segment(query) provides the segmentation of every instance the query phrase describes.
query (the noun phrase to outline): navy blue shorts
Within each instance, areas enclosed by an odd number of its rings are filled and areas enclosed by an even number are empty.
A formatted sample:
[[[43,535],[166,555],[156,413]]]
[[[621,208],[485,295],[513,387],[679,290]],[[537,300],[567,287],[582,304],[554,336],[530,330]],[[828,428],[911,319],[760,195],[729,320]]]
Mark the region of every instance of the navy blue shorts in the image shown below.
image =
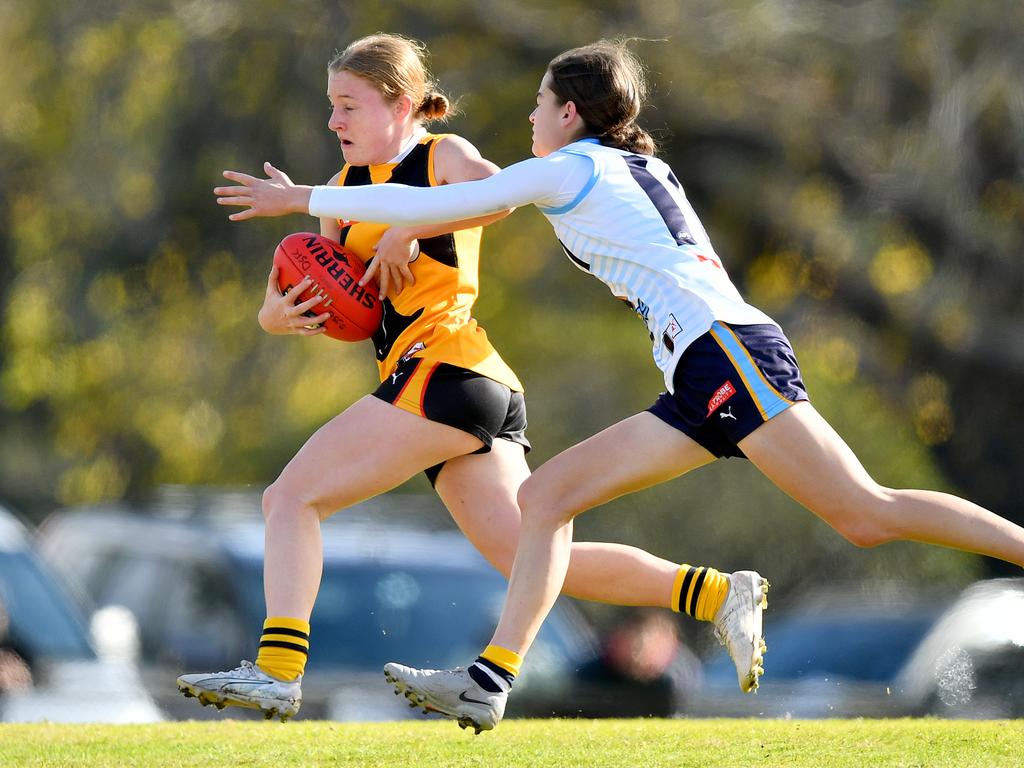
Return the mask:
[[[715,322],[709,331],[694,341],[680,356],[673,378],[674,393],[663,393],[648,411],[693,439],[717,457],[745,457],[737,444],[761,425],[799,400],[809,400],[791,344],[781,330],[773,324],[735,325]]]

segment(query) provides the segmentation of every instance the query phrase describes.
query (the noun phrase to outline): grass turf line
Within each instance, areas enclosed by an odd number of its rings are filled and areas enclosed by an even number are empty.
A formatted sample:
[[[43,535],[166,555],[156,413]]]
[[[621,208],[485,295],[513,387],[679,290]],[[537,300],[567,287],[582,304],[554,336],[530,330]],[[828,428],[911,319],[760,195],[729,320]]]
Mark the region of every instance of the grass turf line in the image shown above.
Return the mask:
[[[44,768],[110,768],[114,766],[146,766],[152,768],[211,765],[251,768],[284,768],[314,766],[478,766],[482,768],[557,768],[580,767],[711,768],[715,766],[809,768],[860,766],[904,768],[939,767],[1018,768],[1024,736],[1024,721],[874,720],[794,721],[769,720],[513,720],[502,724],[497,731],[475,737],[444,720],[362,724],[306,721],[286,724],[228,720],[216,723],[182,722],[129,726],[35,724],[27,725],[0,724],[0,766],[30,766]]]

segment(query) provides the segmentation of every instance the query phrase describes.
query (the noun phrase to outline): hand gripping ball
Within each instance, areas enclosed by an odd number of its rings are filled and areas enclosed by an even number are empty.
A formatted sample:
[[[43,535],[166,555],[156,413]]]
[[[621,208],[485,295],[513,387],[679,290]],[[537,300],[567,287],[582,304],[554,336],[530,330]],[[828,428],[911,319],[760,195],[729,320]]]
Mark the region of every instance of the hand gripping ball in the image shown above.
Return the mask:
[[[303,232],[289,235],[282,240],[275,250],[274,261],[278,268],[278,283],[282,293],[287,293],[308,274],[313,282],[301,295],[297,303],[321,294],[325,300],[306,314],[313,317],[325,312],[331,315],[323,324],[326,328],[326,335],[342,341],[358,341],[370,338],[381,325],[382,309],[376,284],[371,282],[364,286],[357,284],[365,272],[365,265],[353,252],[333,240],[314,233]]]

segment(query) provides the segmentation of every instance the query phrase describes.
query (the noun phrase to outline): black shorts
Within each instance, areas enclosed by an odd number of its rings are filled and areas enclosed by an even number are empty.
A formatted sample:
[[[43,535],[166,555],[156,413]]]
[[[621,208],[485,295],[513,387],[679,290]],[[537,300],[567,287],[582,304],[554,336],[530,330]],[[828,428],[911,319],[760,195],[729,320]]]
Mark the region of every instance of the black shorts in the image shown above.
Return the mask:
[[[731,325],[716,321],[709,331],[696,339],[680,356],[673,377],[674,393],[663,393],[648,411],[689,436],[717,457],[745,457],[737,444],[762,424],[800,400],[809,400],[792,347],[780,328],[772,324]]]
[[[524,395],[506,385],[472,371],[453,365],[412,358],[401,362],[372,394],[378,398],[416,415],[468,432],[481,440],[484,445],[474,453],[488,453],[495,439],[504,439],[520,444],[528,452],[531,446],[525,435],[527,425]],[[433,486],[442,467],[443,462],[424,471]]]

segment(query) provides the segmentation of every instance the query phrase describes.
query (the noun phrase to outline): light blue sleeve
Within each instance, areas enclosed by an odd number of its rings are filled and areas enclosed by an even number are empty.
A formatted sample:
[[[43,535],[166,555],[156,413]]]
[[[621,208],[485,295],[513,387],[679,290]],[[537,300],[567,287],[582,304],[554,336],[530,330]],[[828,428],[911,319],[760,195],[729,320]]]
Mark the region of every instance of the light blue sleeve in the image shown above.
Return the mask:
[[[390,183],[347,187],[341,186],[315,186],[308,207],[311,216],[339,218],[353,221],[374,222],[405,226],[453,221],[482,216],[529,204],[545,207],[555,207],[575,198],[593,173],[588,159],[563,153],[555,153],[544,158],[532,158],[505,168],[489,178],[434,187],[413,187]]]

